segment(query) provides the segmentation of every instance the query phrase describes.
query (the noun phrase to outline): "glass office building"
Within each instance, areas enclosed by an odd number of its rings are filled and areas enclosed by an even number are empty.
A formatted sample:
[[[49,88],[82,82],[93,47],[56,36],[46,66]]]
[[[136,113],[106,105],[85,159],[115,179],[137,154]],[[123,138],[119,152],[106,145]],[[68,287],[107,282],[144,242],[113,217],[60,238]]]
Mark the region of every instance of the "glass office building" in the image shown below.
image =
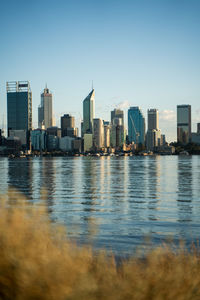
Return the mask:
[[[28,81],[21,81],[17,82],[7,82],[6,86],[7,88],[7,119],[8,137],[9,135],[10,130],[24,130],[29,131],[32,127],[32,93],[30,87],[30,85]]]
[[[93,88],[92,90],[86,98],[84,99],[83,104],[83,135],[87,133],[88,134],[92,134],[93,132],[93,128],[94,110],[94,101],[95,93]]]
[[[177,142],[179,142],[183,144],[186,144],[190,142],[191,140],[191,105],[178,105],[177,108]]]
[[[145,143],[145,120],[143,115],[139,107],[130,107],[128,111],[128,138],[130,143],[133,142],[136,144],[140,144],[144,145]]]

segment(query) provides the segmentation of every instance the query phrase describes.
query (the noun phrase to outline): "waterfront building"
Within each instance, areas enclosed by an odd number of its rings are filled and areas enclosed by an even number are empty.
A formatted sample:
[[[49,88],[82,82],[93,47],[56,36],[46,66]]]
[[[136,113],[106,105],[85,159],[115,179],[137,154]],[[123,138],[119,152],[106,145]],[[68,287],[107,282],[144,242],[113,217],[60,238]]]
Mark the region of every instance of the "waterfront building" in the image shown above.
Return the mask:
[[[124,127],[122,123],[123,122],[122,118],[117,118],[119,117],[112,119],[111,132],[110,143],[112,148],[114,148],[118,150],[122,148],[125,142],[125,132]]]
[[[109,122],[105,121],[103,121],[104,127],[104,146],[105,148],[109,148],[110,146],[110,137],[111,133],[110,135],[111,130],[111,126]]]
[[[92,134],[93,132],[93,127],[94,111],[94,107],[95,93],[93,88],[92,90],[86,98],[84,99],[83,104],[83,125],[82,134]]]
[[[62,137],[67,136],[73,137],[77,137],[78,133],[78,128],[75,128],[75,118],[72,116],[68,114],[64,114],[61,118],[61,123]]]
[[[148,112],[148,130],[155,130],[159,129],[158,116],[158,110],[156,109],[148,109],[147,114]]]
[[[148,115],[148,129],[146,137],[146,146],[148,151],[154,151],[156,147],[157,148],[162,146],[161,130],[159,128],[158,114],[158,110],[156,109],[148,109],[147,113]]]
[[[117,118],[123,119],[122,120],[122,124],[124,127],[124,112],[122,110],[118,109],[113,109],[115,110],[111,111],[111,124],[113,124],[113,120]]]
[[[128,111],[128,137],[129,143],[130,143],[134,142],[136,145],[139,144],[144,145],[145,143],[145,119],[139,107],[130,107]]]
[[[32,94],[29,82],[27,81],[20,81],[16,82],[7,82],[6,86],[7,90],[7,126],[8,130],[7,131],[9,137],[10,135],[10,131],[13,130],[26,130],[27,132],[27,136],[29,136],[28,133],[32,128]],[[29,143],[28,139],[27,141],[27,145]]]
[[[200,123],[197,123],[197,133],[200,134]]]
[[[10,133],[10,137],[16,137],[20,140],[22,148],[26,148],[27,142],[27,130],[10,130],[9,135]]]
[[[147,150],[152,151],[154,151],[156,147],[160,147],[162,146],[161,137],[161,130],[159,129],[151,129],[153,130],[149,130],[147,131],[146,144]]]
[[[191,135],[191,142],[196,144],[200,145],[200,123],[197,123],[197,132],[192,132]]]
[[[191,140],[191,105],[177,105],[177,142],[179,142],[183,144],[186,144],[190,142]]]
[[[47,133],[48,135],[57,136],[59,138],[61,138],[61,129],[56,126],[52,126],[52,127],[47,128]]]
[[[93,148],[93,134],[89,133],[87,134],[86,132],[84,135],[84,152],[88,152],[92,150]]]
[[[47,150],[50,151],[55,151],[59,149],[59,141],[60,137],[52,135],[47,135]]]
[[[38,108],[38,127],[41,128],[42,128],[43,125],[45,129],[46,129],[53,126],[53,119],[52,102],[52,94],[50,93],[48,88],[46,87],[41,95],[41,103],[39,107]]]
[[[73,141],[73,151],[77,153],[81,153],[82,151],[82,138],[78,137],[76,137]]]
[[[63,151],[72,151],[73,149],[73,144],[74,138],[73,138],[69,136],[65,136],[59,139],[59,149]]]
[[[39,151],[45,151],[47,148],[47,134],[45,130],[38,128],[39,129],[32,130],[31,133],[31,138],[32,150]]]
[[[93,120],[93,138],[94,148],[97,150],[99,150],[104,147],[104,128],[102,119],[96,118],[94,119]]]

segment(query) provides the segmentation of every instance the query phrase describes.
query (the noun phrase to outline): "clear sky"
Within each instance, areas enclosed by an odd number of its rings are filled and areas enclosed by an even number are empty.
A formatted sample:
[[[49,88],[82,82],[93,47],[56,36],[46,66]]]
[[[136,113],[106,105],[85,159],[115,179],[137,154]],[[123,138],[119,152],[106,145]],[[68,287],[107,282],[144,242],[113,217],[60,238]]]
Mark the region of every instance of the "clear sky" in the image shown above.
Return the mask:
[[[0,0],[0,129],[3,117],[6,125],[6,81],[30,80],[33,97],[33,126],[37,128],[37,108],[40,102],[40,94],[46,83],[53,94],[54,112],[57,125],[60,117],[63,113],[72,113],[75,117],[78,128],[82,117],[82,102],[91,89],[93,80],[96,94],[95,101],[96,111],[94,115],[110,121],[110,112],[113,108],[122,107],[127,115],[128,106],[140,106],[145,116],[148,108],[159,108],[160,129],[166,134],[168,142],[176,139],[176,104],[192,104],[192,113],[193,131],[196,131],[196,123],[200,121],[200,0],[194,0],[72,0],[59,0],[55,1],[47,0],[34,1],[14,0],[6,1]]]

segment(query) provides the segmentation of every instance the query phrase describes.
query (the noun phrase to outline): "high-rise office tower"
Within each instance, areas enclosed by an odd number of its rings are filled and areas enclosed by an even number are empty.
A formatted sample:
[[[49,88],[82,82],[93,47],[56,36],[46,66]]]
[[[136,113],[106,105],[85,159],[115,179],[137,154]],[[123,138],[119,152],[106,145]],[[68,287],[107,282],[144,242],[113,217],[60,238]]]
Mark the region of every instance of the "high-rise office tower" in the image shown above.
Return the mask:
[[[197,133],[200,134],[200,123],[197,123]]]
[[[145,143],[145,120],[143,115],[139,107],[130,107],[128,111],[128,136],[129,142],[133,142],[136,144],[140,144],[144,145]]]
[[[98,150],[100,150],[103,146],[104,148],[104,127],[102,119],[95,118],[94,120],[93,118],[93,131],[94,147]]]
[[[83,135],[87,133],[92,134],[93,132],[93,128],[94,110],[94,101],[95,93],[93,88],[92,90],[86,98],[84,99],[83,104],[83,130],[82,135]]]
[[[50,93],[48,88],[46,87],[41,95],[41,103],[39,107],[38,108],[38,127],[41,128],[44,126],[45,130],[46,129],[53,126],[53,119],[52,102],[52,94]]]
[[[156,109],[148,109],[147,114],[148,112],[148,129],[146,138],[146,142],[147,150],[153,151],[158,147],[162,146],[161,135],[161,131],[159,128],[158,123],[158,110]]]
[[[8,137],[11,130],[23,130],[27,132],[32,129],[32,93],[30,87],[30,85],[28,81],[20,81],[16,82],[7,82],[6,87],[7,85],[7,117]]]
[[[110,146],[110,138],[111,128],[111,124],[107,121],[103,121],[104,127],[104,146],[105,148],[109,148]]]
[[[185,144],[189,143],[191,140],[191,105],[177,105],[177,142],[179,142]]]
[[[62,137],[66,136],[75,137],[78,135],[78,128],[75,128],[75,118],[72,116],[68,114],[64,114],[61,118],[61,123]]]
[[[122,124],[124,127],[124,112],[122,110],[118,109],[113,109],[115,110],[111,111],[111,124],[113,124],[113,120],[116,118],[121,118],[122,120]]]
[[[158,117],[158,110],[156,109],[148,109],[148,130],[155,130],[153,129],[157,130],[159,128]]]
[[[122,148],[125,142],[125,132],[123,124],[123,122],[122,118],[117,117],[113,119],[111,127],[111,131],[110,140],[111,147],[119,149]]]

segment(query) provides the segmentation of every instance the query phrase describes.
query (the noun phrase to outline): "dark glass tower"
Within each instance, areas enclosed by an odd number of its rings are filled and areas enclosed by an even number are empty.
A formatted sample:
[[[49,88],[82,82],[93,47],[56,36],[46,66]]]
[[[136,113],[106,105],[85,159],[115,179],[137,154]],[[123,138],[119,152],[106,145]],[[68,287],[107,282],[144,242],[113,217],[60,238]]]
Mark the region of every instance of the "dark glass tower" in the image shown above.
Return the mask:
[[[8,137],[9,135],[10,130],[25,130],[28,132],[32,127],[32,93],[30,87],[30,85],[28,81],[21,81],[17,82],[7,82],[6,87],[7,85],[7,119]]]
[[[183,144],[186,144],[190,142],[191,140],[191,105],[177,105],[177,142],[179,142]]]
[[[143,115],[139,107],[130,107],[130,109],[128,111],[128,136],[129,142],[133,142],[136,144],[140,144],[144,145],[145,143],[145,120]]]

